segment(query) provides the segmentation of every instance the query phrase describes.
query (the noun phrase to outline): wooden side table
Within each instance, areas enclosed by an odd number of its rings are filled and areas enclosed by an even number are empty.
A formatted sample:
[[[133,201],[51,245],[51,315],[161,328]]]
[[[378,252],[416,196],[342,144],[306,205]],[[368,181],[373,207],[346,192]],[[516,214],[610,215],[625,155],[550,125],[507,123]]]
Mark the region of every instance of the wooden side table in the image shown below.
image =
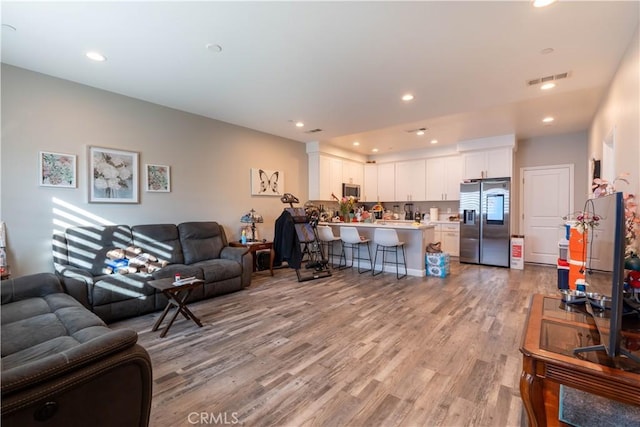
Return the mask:
[[[191,320],[202,328],[202,324],[198,317],[187,307],[186,302],[193,289],[199,286],[202,286],[203,280],[196,279],[190,282],[178,285],[174,285],[174,279],[169,278],[150,281],[149,285],[161,291],[168,299],[167,306],[152,328],[152,331],[157,331],[161,324],[172,307],[176,308],[175,312],[160,334],[160,338],[164,338],[180,312],[187,320]]]
[[[272,277],[274,275],[273,270],[273,265],[275,256],[275,252],[273,248],[273,241],[268,241],[248,242],[244,244],[234,241],[229,243],[230,246],[235,247],[244,247],[248,248],[252,256],[253,262],[253,272],[257,271],[257,252],[261,250],[270,250],[270,273]]]
[[[521,397],[529,419],[529,426],[551,426],[566,425],[558,419],[559,400],[559,389],[561,384],[576,389],[628,404],[640,406],[640,365],[625,357],[610,358],[602,351],[581,353],[577,356],[572,353],[574,348],[599,343],[599,335],[594,321],[583,307],[565,305],[559,297],[539,295],[533,295],[520,351],[523,355],[523,369],[520,381]],[[634,355],[640,355],[640,350],[634,345],[640,343],[640,321],[636,316],[632,316],[623,323],[623,342],[632,343],[635,350],[629,349]]]

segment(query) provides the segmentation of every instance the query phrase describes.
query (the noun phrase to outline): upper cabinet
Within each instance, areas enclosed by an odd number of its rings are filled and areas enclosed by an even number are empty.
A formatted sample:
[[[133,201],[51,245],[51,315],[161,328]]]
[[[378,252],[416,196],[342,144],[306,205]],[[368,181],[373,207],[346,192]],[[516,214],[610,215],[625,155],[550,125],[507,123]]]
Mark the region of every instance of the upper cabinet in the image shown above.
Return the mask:
[[[335,194],[338,198],[342,196],[342,182],[343,165],[342,160],[328,156],[321,155],[317,153],[309,153],[309,200],[331,200],[331,193]]]
[[[394,201],[421,201],[425,200],[426,183],[425,176],[425,167],[426,163],[424,159],[418,160],[395,162],[395,197]]]
[[[459,156],[447,156],[449,157],[432,158],[426,160],[426,200],[430,201],[449,200],[459,200],[459,193],[460,183],[463,178],[463,159]]]
[[[342,183],[346,183],[363,185],[364,177],[364,164],[317,153],[308,153],[309,167],[309,200],[331,200],[332,192],[337,197],[342,197]]]
[[[509,147],[490,149],[486,150],[465,152],[462,156],[463,160],[463,177],[466,179],[489,178],[508,177],[512,177],[513,150]]]
[[[378,196],[378,164],[369,163],[364,165],[364,177],[363,186],[361,189],[361,201],[366,202],[375,202],[379,201]]]
[[[397,200],[395,194],[395,163],[385,163],[381,164],[378,164],[377,173],[377,193],[377,200],[382,201],[393,201]]]
[[[341,176],[342,178],[341,183],[357,184],[362,186],[364,182],[364,166],[362,163],[346,160],[342,160],[342,171]]]

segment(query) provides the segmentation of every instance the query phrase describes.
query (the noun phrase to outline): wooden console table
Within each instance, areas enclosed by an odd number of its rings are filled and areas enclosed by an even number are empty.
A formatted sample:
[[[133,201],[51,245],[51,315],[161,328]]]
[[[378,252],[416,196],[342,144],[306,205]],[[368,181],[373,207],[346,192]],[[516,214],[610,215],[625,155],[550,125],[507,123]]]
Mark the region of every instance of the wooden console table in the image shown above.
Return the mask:
[[[248,248],[252,256],[253,262],[253,271],[255,272],[257,269],[257,252],[261,250],[270,250],[270,268],[269,268],[271,276],[274,276],[273,269],[273,265],[275,256],[275,252],[273,248],[273,241],[266,241],[248,242],[245,244],[238,242],[233,241],[228,244],[233,247],[244,247]]]
[[[523,370],[520,381],[520,392],[529,420],[529,426],[552,426],[567,425],[558,420],[559,398],[559,387],[563,385],[625,403],[640,406],[640,365],[625,357],[609,358],[604,351],[589,352],[573,355],[573,348],[599,344],[599,335],[593,319],[583,307],[565,305],[559,297],[533,295],[520,350],[523,355]],[[633,354],[640,355],[640,322],[637,316],[632,316],[623,322],[623,342]]]

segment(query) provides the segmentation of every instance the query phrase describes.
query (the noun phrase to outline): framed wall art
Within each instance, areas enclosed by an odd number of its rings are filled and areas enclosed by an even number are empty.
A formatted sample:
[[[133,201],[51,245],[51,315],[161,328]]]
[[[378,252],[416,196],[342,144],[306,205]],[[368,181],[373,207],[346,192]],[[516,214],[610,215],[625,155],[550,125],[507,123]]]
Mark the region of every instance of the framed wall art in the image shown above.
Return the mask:
[[[140,154],[136,152],[89,146],[89,202],[94,203],[138,203],[139,197],[138,193],[139,183],[138,158]]]
[[[47,187],[76,188],[76,155],[48,152],[39,152],[39,185]]]
[[[146,192],[170,192],[170,166],[148,164],[146,165],[145,184]]]
[[[284,193],[284,173],[281,171],[266,170],[253,168],[251,171],[251,195],[268,196],[282,196]]]

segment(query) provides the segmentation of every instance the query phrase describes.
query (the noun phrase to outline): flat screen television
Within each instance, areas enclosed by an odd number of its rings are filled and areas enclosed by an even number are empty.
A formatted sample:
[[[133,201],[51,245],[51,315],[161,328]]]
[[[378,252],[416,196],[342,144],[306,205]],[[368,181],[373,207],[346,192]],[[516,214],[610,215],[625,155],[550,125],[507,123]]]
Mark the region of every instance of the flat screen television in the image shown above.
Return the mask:
[[[594,298],[587,298],[586,306],[587,310],[594,318],[600,337],[600,345],[581,347],[574,349],[574,353],[605,350],[609,357],[624,355],[639,363],[639,359],[627,351],[621,344],[622,338],[621,333],[622,319],[624,308],[625,209],[623,195],[620,191],[613,194],[588,200],[583,211],[591,218],[598,216],[598,224],[592,229],[588,229],[585,271],[586,293]]]

